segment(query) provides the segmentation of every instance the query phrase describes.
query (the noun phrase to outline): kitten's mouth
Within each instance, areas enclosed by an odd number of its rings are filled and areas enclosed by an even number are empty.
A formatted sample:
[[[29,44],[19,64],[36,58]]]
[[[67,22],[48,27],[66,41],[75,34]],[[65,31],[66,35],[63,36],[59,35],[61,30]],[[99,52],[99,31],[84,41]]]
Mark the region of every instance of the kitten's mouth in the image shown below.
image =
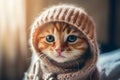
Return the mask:
[[[55,57],[59,58],[67,58],[65,56],[59,55]]]

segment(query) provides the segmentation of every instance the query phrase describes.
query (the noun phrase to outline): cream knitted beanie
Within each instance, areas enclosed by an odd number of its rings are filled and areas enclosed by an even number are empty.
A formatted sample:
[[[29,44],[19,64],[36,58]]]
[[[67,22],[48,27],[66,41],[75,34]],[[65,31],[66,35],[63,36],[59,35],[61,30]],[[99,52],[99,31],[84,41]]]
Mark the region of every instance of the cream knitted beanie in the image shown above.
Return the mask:
[[[99,54],[98,47],[96,40],[96,27],[94,22],[92,18],[81,8],[76,7],[74,6],[64,5],[60,5],[58,6],[54,6],[50,8],[49,8],[41,13],[41,14],[35,21],[32,26],[31,33],[31,39],[30,39],[32,44],[31,45],[32,49],[36,51],[34,52],[38,52],[36,45],[36,41],[35,43],[37,33],[36,32],[37,30],[40,26],[46,24],[44,23],[52,22],[56,22],[56,21],[60,22],[64,22],[72,25],[79,29],[86,37],[90,45],[92,53],[92,57],[91,58],[86,64],[81,71],[77,72],[75,72],[82,76],[88,75],[89,74],[96,69],[96,64],[98,57],[98,52]]]

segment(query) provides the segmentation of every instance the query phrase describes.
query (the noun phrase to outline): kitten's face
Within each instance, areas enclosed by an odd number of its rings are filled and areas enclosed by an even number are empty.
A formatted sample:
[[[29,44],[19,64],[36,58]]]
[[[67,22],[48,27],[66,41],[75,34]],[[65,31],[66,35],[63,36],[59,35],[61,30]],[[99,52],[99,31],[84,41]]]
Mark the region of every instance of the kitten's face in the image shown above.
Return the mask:
[[[77,59],[78,58],[82,55],[84,55],[86,50],[87,50],[88,46],[87,42],[85,41],[84,36],[80,33],[81,32],[74,27],[70,27],[72,26],[65,23],[56,22],[54,23],[50,23],[43,26],[44,27],[39,34],[37,38],[38,38],[38,48],[42,53],[47,55],[50,58],[57,62],[61,63]]]

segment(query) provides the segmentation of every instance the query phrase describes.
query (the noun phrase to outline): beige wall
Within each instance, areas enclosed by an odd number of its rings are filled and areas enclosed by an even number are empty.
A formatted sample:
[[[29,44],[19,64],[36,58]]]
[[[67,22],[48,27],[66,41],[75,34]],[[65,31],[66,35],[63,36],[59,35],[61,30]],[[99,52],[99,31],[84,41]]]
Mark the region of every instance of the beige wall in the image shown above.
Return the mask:
[[[47,7],[54,5],[67,3],[65,4],[71,4],[83,7],[91,16],[93,16],[94,19],[96,23],[97,27],[97,29],[98,41],[103,43],[107,43],[108,39],[107,41],[108,37],[107,38],[108,34],[107,36],[108,30],[107,31],[108,26],[108,0],[31,0],[27,1],[27,23],[28,29],[29,31],[29,26],[31,25],[35,18],[36,17],[40,14],[40,12],[46,8],[49,8]]]

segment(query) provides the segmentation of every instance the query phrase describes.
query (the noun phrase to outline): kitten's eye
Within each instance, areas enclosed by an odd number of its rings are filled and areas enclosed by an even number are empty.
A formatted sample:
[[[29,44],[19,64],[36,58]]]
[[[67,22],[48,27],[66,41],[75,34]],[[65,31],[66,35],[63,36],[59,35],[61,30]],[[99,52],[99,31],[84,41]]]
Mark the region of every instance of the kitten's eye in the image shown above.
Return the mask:
[[[46,41],[50,42],[54,42],[54,40],[55,40],[53,35],[47,35],[46,37]]]
[[[77,36],[73,35],[69,35],[67,38],[67,41],[70,42],[75,42],[77,40]]]

